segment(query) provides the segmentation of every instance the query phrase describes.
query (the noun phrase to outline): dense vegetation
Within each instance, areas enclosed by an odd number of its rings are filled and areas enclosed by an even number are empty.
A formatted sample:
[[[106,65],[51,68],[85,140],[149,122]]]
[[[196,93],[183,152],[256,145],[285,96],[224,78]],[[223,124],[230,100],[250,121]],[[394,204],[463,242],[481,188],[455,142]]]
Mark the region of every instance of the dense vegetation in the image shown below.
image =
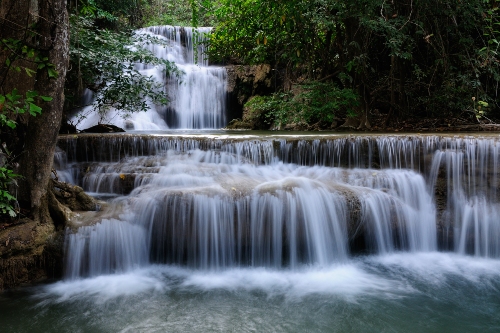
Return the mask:
[[[425,0],[417,1],[409,0],[387,1],[361,0],[344,1],[332,0],[249,0],[245,1],[219,0],[214,8],[217,24],[211,42],[211,58],[219,61],[247,63],[270,63],[274,68],[276,78],[286,92],[298,83],[306,82],[309,86],[315,82],[330,83],[338,92],[331,97],[330,104],[351,91],[358,95],[359,108],[354,103],[346,109],[362,114],[377,109],[384,113],[386,122],[413,117],[433,117],[453,119],[464,118],[475,122],[498,118],[498,84],[500,77],[498,51],[499,41],[498,0]],[[278,98],[286,107],[295,95],[289,98]],[[322,117],[323,108],[312,108],[318,113],[316,118]]]

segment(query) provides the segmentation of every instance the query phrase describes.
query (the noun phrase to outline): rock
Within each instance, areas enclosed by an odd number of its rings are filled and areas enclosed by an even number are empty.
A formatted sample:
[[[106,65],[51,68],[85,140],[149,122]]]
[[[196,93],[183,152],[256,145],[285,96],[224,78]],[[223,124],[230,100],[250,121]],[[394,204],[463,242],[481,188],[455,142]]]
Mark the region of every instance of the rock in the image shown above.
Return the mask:
[[[234,65],[226,66],[227,72],[227,90],[229,102],[228,108],[230,111],[229,117],[233,119],[242,118],[243,106],[252,96],[261,95],[268,95],[273,92],[273,77],[270,64],[261,64],[259,65]]]
[[[254,125],[252,123],[243,121],[242,119],[234,119],[230,121],[226,127],[226,129],[241,130],[250,130],[254,129]]]
[[[234,119],[225,127],[228,129],[234,129],[257,130],[269,130],[269,125],[266,121],[265,114],[267,113],[263,110],[249,106],[249,104],[245,104],[243,111],[242,119]],[[260,98],[260,96],[253,96],[248,100],[250,101],[255,98]]]
[[[54,180],[51,181],[55,190],[53,192],[56,199],[61,203],[66,206],[73,211],[94,211],[98,210],[99,206],[96,200],[84,192],[82,188],[78,186]]]
[[[309,126],[307,123],[303,122],[299,122],[295,123],[291,123],[284,126],[283,130],[290,131],[305,131],[309,130]]]
[[[59,134],[75,134],[77,133],[77,129],[76,126],[67,122],[63,122],[61,125],[59,132]]]
[[[99,124],[83,130],[82,129],[81,133],[114,133],[125,132],[125,130],[117,126],[110,124]]]
[[[46,250],[46,246],[49,239],[53,240],[57,238],[54,225],[49,223],[42,224],[28,219],[22,219],[15,224],[0,231],[0,290],[26,283],[30,283],[44,279],[50,276],[59,275],[62,273],[61,265],[58,266],[57,273],[53,268],[57,265],[51,256]],[[62,253],[62,244],[59,251]]]

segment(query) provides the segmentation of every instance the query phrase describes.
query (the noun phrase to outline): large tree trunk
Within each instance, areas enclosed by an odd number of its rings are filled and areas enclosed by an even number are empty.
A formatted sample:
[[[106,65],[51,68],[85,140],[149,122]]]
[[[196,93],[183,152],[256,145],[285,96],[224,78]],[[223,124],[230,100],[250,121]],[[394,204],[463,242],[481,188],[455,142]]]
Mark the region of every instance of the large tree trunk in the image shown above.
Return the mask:
[[[62,233],[57,234],[55,225],[49,211],[50,194],[48,190],[54,153],[63,110],[64,96],[64,85],[69,56],[69,23],[66,5],[68,0],[0,0],[0,39],[13,39],[35,50],[40,59],[46,58],[58,73],[57,77],[49,77],[47,68],[39,69],[33,58],[23,59],[26,55],[11,49],[4,43],[0,42],[0,94],[7,94],[16,88],[22,96],[29,90],[36,90],[40,96],[47,96],[53,99],[49,102],[36,101],[42,109],[42,114],[35,116],[8,114],[10,118],[15,118],[18,123],[16,131],[7,132],[5,128],[0,129],[2,142],[14,143],[16,154],[20,154],[18,173],[22,176],[19,185],[18,201],[24,209],[19,220],[12,224],[6,224],[0,232],[0,290],[23,283],[60,275],[62,271]],[[23,68],[36,70],[36,75],[30,77]],[[10,66],[4,61],[8,58],[14,60]],[[18,65],[22,71],[14,70]]]
[[[53,97],[52,101],[44,104],[42,114],[29,120],[28,131],[25,144],[26,151],[21,160],[21,171],[26,180],[22,185],[20,192],[24,200],[30,203],[30,207],[35,213],[40,209],[41,199],[47,192],[47,186],[51,171],[53,158],[62,116],[64,101],[64,85],[69,58],[69,42],[68,15],[66,7],[66,0],[39,0],[39,14],[41,18],[39,23],[40,33],[44,38],[41,42],[41,55],[48,57],[50,63],[54,65],[58,74],[57,78],[50,78],[47,71],[42,70],[37,72],[37,79],[35,85],[35,89],[40,95]]]
[[[28,117],[25,124],[21,124],[26,131],[25,137],[20,140],[25,142],[19,164],[23,180],[19,182],[19,201],[22,206],[30,210],[34,217],[39,220],[43,197],[46,193],[51,170],[54,152],[62,115],[64,99],[64,84],[69,57],[69,26],[66,0],[33,0],[29,1],[3,0],[0,4],[0,13],[6,15],[2,17],[4,25],[11,28],[3,30],[2,35],[11,34],[11,36],[4,36],[21,40],[37,50],[39,58],[48,58],[48,62],[53,65],[58,73],[58,77],[49,77],[46,67],[37,71],[35,82],[28,80],[19,79],[19,74],[11,70],[8,74],[3,90],[8,92],[14,88],[24,90],[35,90],[42,96],[52,97],[52,101],[39,104],[42,108],[42,114],[35,117]],[[25,23],[36,23],[35,37],[27,37]],[[17,80],[10,79],[17,76]],[[24,89],[17,87],[22,85]]]

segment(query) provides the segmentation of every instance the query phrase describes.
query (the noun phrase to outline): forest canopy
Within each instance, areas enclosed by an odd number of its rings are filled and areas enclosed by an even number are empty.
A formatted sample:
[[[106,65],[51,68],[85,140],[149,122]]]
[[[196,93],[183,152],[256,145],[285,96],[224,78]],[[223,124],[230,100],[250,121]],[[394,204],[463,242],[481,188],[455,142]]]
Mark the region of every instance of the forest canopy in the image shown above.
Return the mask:
[[[468,117],[483,120],[486,115],[498,118],[498,83],[500,78],[498,53],[499,37],[498,0],[473,0],[469,1],[451,0],[401,0],[391,1],[369,0],[283,0],[279,1],[263,0],[218,0],[213,6],[217,24],[210,43],[210,58],[217,62],[268,63],[274,67],[277,79],[285,89],[292,83],[307,81],[330,82],[339,89],[351,89],[358,94],[361,105],[360,112],[376,109],[388,111],[388,117]]]

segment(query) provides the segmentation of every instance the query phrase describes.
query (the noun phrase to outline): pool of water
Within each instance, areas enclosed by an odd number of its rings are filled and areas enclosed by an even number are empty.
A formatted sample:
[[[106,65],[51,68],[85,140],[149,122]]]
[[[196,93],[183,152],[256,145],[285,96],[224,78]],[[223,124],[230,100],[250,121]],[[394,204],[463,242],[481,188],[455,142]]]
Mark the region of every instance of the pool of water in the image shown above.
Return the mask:
[[[11,291],[0,294],[0,321],[3,332],[496,332],[500,331],[500,260],[432,252],[428,253],[397,253],[388,255],[355,257],[342,264],[335,264],[327,267],[305,266],[292,270],[236,267],[218,271],[193,270],[176,266],[152,265],[116,275],[103,275],[93,278],[72,280]]]

